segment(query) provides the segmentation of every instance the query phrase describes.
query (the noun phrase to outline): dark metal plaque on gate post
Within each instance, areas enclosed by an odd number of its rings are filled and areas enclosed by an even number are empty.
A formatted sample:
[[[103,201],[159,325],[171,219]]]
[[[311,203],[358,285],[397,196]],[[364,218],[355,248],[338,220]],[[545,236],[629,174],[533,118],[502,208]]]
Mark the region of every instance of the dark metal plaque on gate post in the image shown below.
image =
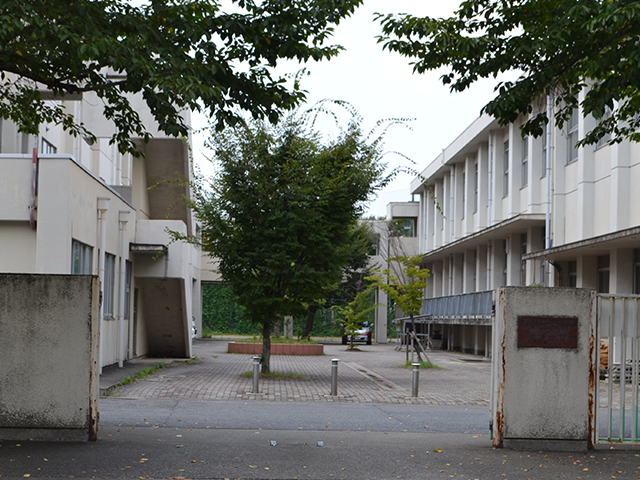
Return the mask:
[[[544,317],[518,316],[518,348],[551,348],[574,349],[578,348],[578,317]]]

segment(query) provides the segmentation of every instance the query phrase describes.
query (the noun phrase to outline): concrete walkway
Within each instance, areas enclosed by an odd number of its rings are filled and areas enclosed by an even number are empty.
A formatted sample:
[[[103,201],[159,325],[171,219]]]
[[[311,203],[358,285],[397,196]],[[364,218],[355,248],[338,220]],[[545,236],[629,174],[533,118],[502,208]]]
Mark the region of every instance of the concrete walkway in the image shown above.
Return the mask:
[[[252,370],[252,355],[226,353],[227,340],[199,340],[194,342],[194,350],[197,360],[190,363],[174,362],[155,374],[133,383],[112,390],[109,395],[126,398],[213,400],[241,400],[287,402],[395,403],[445,405],[489,405],[490,379],[490,362],[482,357],[441,351],[430,352],[430,360],[441,369],[421,369],[419,397],[411,398],[412,369],[398,368],[405,363],[405,353],[394,350],[395,344],[359,345],[359,351],[349,351],[343,345],[325,345],[325,356],[271,356],[271,370],[277,372],[287,372],[302,375],[302,379],[272,379],[260,381],[260,394],[251,394],[252,378],[245,378],[238,375]],[[331,358],[339,358],[338,396],[330,396]],[[142,369],[162,361],[161,359],[146,359],[130,362],[127,366],[128,370]],[[114,382],[118,372],[110,369],[110,379],[101,379],[101,387],[108,388],[107,381]]]

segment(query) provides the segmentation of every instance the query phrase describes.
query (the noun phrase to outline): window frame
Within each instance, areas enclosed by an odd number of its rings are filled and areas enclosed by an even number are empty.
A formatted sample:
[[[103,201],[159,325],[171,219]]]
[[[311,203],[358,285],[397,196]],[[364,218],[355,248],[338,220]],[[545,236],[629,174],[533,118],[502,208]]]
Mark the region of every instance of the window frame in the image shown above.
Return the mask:
[[[91,275],[93,272],[93,247],[72,239],[71,264],[70,272],[74,275]]]
[[[606,294],[610,292],[610,256],[608,255],[597,256],[597,280],[596,287],[597,293],[601,293]]]
[[[612,138],[611,133],[608,133],[602,137],[597,141],[593,150],[597,150],[606,146],[608,146]],[[612,110],[606,105],[604,114],[600,119],[596,119],[597,125],[609,119],[612,115]]]
[[[108,318],[115,318],[114,313],[115,283],[116,269],[116,256],[105,252],[104,278],[103,293],[103,317]]]
[[[567,121],[566,127],[567,135],[566,134],[567,142],[567,148],[566,165],[576,163],[579,157],[579,148],[575,145],[578,141],[579,127],[579,111],[576,107]]]
[[[508,197],[509,193],[509,148],[510,148],[509,144],[509,140],[504,142],[504,147],[503,170],[503,198]]]
[[[542,162],[541,160],[542,168],[542,173],[541,178],[546,178],[547,174],[547,140],[548,124],[545,124],[543,128],[542,143]]]
[[[521,170],[521,188],[526,188],[528,185],[528,171],[529,149],[529,137],[528,135],[522,138],[522,147]]]
[[[50,142],[44,138],[42,138],[42,149],[41,153],[45,155],[52,154],[57,154],[57,147]]]

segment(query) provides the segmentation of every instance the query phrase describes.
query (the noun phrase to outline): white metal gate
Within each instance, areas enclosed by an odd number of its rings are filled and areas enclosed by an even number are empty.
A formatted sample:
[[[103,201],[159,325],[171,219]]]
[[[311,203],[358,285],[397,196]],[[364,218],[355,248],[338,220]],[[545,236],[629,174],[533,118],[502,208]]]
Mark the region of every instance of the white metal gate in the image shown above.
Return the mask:
[[[640,331],[638,327],[640,319],[640,296],[621,296],[600,294],[597,300],[597,363],[599,381],[596,390],[596,443],[640,443],[639,394]]]

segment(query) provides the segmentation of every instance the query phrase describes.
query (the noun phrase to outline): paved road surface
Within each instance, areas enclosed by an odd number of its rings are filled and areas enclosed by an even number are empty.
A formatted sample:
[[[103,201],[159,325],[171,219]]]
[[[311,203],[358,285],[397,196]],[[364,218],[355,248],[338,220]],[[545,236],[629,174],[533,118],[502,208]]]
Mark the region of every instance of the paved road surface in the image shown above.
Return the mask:
[[[640,453],[617,450],[600,450],[587,454],[520,452],[492,449],[488,429],[489,363],[467,355],[433,352],[431,360],[444,368],[421,372],[420,397],[411,399],[411,370],[397,368],[404,362],[404,354],[385,344],[362,348],[363,352],[345,352],[343,346],[329,346],[324,357],[274,357],[274,370],[300,372],[306,379],[262,382],[262,395],[249,394],[252,380],[237,376],[251,367],[251,356],[224,354],[224,342],[196,342],[197,363],[172,365],[145,380],[118,389],[109,397],[100,399],[101,426],[97,443],[0,442],[0,480],[52,479],[224,479],[438,479],[575,479],[588,480],[640,478]],[[330,385],[330,358],[341,357],[339,397],[328,396]]]

